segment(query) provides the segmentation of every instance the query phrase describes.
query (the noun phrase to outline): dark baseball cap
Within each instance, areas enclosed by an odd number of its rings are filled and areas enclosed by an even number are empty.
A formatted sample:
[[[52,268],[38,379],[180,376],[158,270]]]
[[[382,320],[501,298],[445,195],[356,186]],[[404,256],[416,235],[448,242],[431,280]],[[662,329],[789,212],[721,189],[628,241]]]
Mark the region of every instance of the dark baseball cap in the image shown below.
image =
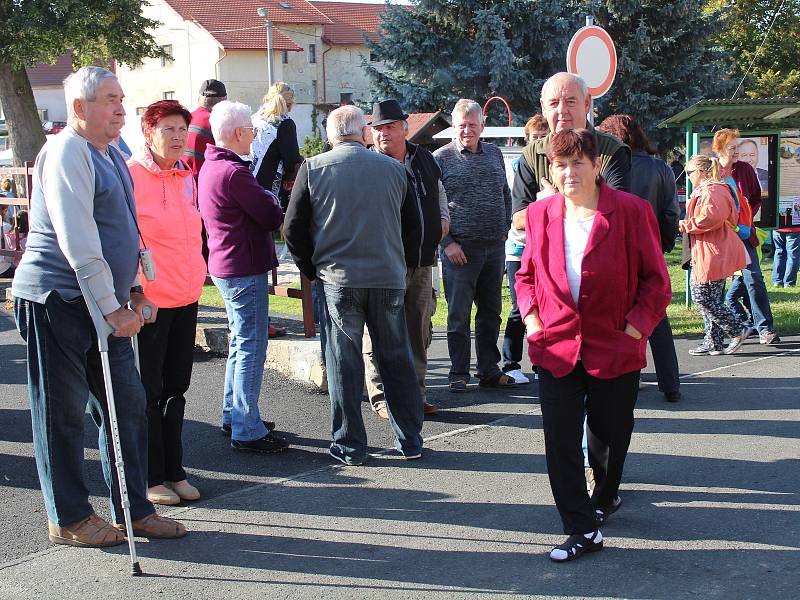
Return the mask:
[[[213,79],[207,79],[202,84],[199,93],[202,96],[207,97],[218,98],[227,97],[227,93],[225,85],[220,81]]]

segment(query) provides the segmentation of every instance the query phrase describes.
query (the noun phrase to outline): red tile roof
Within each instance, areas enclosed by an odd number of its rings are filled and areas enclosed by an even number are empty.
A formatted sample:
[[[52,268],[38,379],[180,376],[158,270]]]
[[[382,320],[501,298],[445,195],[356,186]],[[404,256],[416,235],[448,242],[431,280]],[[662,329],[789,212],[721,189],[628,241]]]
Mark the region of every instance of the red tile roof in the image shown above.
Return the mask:
[[[432,121],[439,113],[438,111],[433,113],[410,113],[408,119],[407,118],[408,126],[407,139],[411,139],[418,132]]]
[[[385,4],[381,3],[374,4],[342,2],[318,2],[313,0],[309,2],[331,19],[333,23],[325,25],[323,35],[327,43],[334,45],[363,45],[365,35],[373,40],[377,40],[377,33],[380,28],[381,18],[386,9]]]
[[[266,29],[264,25],[264,19],[257,14],[257,8],[266,7],[273,22],[273,46],[275,50],[303,50],[289,36],[279,30],[281,25],[313,25],[331,23],[329,19],[307,1],[303,0],[227,0],[223,2],[197,2],[197,0],[165,0],[180,16],[187,20],[194,20],[216,38],[225,49],[245,49],[262,50],[266,49]]]
[[[30,67],[26,69],[32,87],[55,86],[61,86],[65,78],[73,72],[71,57],[71,52],[59,56],[55,64],[39,64],[34,67]]]
[[[270,18],[273,22],[273,46],[275,50],[299,51],[303,50],[294,40],[291,25],[322,25],[324,42],[334,45],[362,45],[365,33],[374,39],[379,28],[381,15],[385,9],[384,4],[368,4],[341,2],[314,2],[303,0],[229,0],[222,2],[187,0],[165,0],[183,19],[195,21],[215,37],[225,49],[242,49],[266,50],[266,34],[264,19],[256,14],[259,7],[268,8]]]

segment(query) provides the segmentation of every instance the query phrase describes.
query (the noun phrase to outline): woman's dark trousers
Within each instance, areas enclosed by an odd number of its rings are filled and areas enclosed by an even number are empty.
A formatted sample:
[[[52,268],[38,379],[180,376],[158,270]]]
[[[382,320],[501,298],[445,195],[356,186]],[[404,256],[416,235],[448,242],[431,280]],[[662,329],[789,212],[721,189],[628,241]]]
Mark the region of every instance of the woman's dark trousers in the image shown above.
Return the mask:
[[[156,322],[143,327],[138,335],[142,381],[147,395],[148,437],[148,487],[159,485],[167,481],[181,481],[187,478],[182,465],[182,430],[186,400],[184,395],[189,388],[192,370],[198,307],[197,302],[183,307],[159,309]]]

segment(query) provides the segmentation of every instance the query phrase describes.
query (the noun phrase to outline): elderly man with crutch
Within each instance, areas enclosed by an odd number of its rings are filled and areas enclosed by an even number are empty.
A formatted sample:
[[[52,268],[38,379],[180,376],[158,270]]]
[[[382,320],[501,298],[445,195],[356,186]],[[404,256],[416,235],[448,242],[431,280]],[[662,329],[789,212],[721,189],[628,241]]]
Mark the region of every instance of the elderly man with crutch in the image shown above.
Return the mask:
[[[123,92],[114,74],[99,67],[83,67],[64,81],[70,125],[47,142],[36,159],[28,245],[12,286],[18,330],[27,343],[28,374],[35,455],[48,518],[49,538],[53,543],[100,548],[125,543],[125,533],[152,538],[179,538],[187,533],[182,524],[157,515],[147,497],[147,425],[145,392],[135,368],[131,339],[145,322],[154,322],[157,308],[142,295],[138,277],[140,251],[131,181],[123,158],[110,144],[124,123]],[[86,405],[99,430],[99,447],[104,476],[110,491],[113,526],[94,514],[83,477],[83,431]],[[135,549],[130,544],[135,569]]]

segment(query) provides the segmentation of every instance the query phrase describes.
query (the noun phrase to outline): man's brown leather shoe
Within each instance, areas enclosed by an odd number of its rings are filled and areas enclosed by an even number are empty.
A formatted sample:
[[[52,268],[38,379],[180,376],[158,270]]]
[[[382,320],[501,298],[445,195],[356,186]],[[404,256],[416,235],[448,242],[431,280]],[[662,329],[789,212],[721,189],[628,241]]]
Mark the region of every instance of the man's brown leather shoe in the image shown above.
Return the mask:
[[[184,537],[187,533],[185,526],[175,520],[159,516],[157,513],[152,514],[132,522],[133,532],[136,537],[144,537],[158,539],[174,539]],[[125,524],[114,524],[114,528],[125,532]]]
[[[48,521],[49,538],[52,543],[84,547],[108,547],[123,544],[125,540],[124,535],[112,527],[109,523],[92,513],[89,517],[83,520],[63,526],[58,526]]]
[[[438,408],[432,404],[426,401],[423,401],[423,411],[425,415],[430,415],[437,414],[438,412]]]

